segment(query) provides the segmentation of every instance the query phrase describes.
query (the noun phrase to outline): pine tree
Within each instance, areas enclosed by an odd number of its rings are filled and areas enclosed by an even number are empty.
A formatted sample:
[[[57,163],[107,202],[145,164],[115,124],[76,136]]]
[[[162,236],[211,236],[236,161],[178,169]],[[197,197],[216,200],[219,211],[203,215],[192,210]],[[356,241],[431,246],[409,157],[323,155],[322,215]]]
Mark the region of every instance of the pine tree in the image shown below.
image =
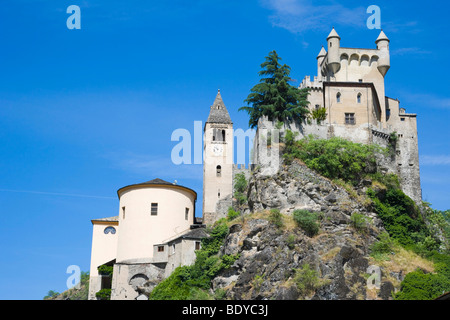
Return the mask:
[[[258,73],[262,77],[259,83],[252,88],[250,93],[245,101],[248,106],[242,106],[239,110],[247,111],[250,117],[249,121],[249,125],[252,129],[257,126],[258,120],[261,116],[267,116],[270,121],[278,120],[282,122],[296,120],[303,120],[308,112],[307,103],[308,89],[299,89],[289,84],[292,80],[289,76],[291,68],[285,64],[281,65],[279,61],[282,60],[275,51],[271,51],[266,58],[265,62],[261,64],[262,70]]]

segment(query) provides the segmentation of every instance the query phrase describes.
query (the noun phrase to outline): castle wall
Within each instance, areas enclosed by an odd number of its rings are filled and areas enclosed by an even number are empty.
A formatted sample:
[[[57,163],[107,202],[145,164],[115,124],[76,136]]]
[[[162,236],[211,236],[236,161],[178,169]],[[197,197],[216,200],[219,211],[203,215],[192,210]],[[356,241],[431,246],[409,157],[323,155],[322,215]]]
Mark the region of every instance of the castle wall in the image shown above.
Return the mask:
[[[143,262],[125,263],[115,263],[113,270],[113,275],[111,295],[111,300],[141,300],[139,299],[147,300],[148,298],[144,293],[142,289],[145,286],[149,286],[149,281],[155,285],[164,279],[165,271],[165,264],[153,264],[149,262],[141,261]]]
[[[402,132],[397,145],[397,152],[392,156],[384,156],[378,159],[378,164],[382,172],[398,174],[402,190],[418,204],[421,200],[420,177],[418,161],[417,132],[415,125],[415,117],[412,116],[408,117],[405,116],[405,120],[400,122],[404,125],[398,126],[392,128]],[[362,143],[375,143],[384,148],[390,148],[389,136],[394,131],[365,124],[351,127],[337,124],[306,124],[290,123],[284,125],[280,130],[280,134],[284,135],[287,129],[298,133],[297,139],[301,139],[311,134],[321,139],[327,139],[334,136],[338,136],[353,142]],[[266,117],[262,117],[258,124],[258,130],[254,142],[254,148],[256,156],[254,165],[262,167],[262,173],[265,172],[269,175],[278,173],[278,167],[273,166],[276,161],[276,155],[269,152],[265,146],[264,141],[261,137],[260,131],[265,132],[275,129],[276,121],[269,121]]]

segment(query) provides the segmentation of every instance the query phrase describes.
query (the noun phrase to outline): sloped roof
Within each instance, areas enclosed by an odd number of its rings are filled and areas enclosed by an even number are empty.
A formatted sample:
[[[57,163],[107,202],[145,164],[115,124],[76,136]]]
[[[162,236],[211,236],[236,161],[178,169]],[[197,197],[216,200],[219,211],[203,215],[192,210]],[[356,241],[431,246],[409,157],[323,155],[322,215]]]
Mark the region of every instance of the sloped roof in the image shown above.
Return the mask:
[[[217,123],[232,124],[232,122],[226,107],[221,96],[220,91],[219,89],[213,104],[210,108],[210,112],[207,120],[206,123]]]

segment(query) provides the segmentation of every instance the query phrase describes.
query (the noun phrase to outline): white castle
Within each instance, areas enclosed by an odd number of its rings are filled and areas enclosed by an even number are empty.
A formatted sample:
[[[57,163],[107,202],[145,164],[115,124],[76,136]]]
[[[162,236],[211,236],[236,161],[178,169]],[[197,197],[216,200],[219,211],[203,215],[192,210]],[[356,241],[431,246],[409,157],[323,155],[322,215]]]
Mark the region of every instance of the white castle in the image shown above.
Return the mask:
[[[118,190],[119,214],[113,217],[92,220],[93,230],[90,275],[89,299],[96,299],[96,291],[111,288],[111,299],[147,299],[148,292],[160,281],[167,277],[179,266],[192,264],[195,260],[195,251],[201,248],[201,239],[206,236],[204,227],[225,216],[227,208],[232,205],[233,179],[236,173],[249,171],[243,167],[239,169],[233,164],[234,141],[233,124],[219,91],[210,109],[204,130],[203,189],[203,218],[195,218],[196,192],[189,188],[158,179],[127,186]],[[355,142],[388,146],[394,133],[398,139],[394,154],[383,162],[384,171],[398,174],[403,191],[417,202],[421,201],[416,115],[406,113],[399,105],[399,101],[385,96],[384,78],[390,67],[389,40],[382,30],[376,41],[377,49],[364,49],[341,47],[339,34],[333,29],[327,38],[328,47],[321,49],[317,59],[317,76],[304,78],[299,88],[310,88],[309,105],[310,110],[325,108],[327,116],[319,123],[285,123],[282,130],[289,129],[299,133],[298,139],[311,133],[323,139],[339,136]],[[276,123],[260,118],[253,146],[253,164],[263,168],[273,166],[260,133],[264,130],[272,130]],[[113,266],[113,276],[99,274],[98,267],[104,265]]]

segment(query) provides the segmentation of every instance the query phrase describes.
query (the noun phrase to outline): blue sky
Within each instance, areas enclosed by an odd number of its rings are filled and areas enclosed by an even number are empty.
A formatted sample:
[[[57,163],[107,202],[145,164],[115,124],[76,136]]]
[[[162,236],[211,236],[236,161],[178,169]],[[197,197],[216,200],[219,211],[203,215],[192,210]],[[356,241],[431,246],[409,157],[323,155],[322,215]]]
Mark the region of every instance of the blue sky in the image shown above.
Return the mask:
[[[205,121],[219,88],[236,128],[248,129],[247,114],[238,111],[252,86],[259,81],[257,74],[266,55],[274,49],[292,69],[291,77],[299,83],[305,75],[315,76],[316,57],[333,25],[341,37],[341,46],[374,48],[379,31],[366,28],[367,6],[375,4],[381,8],[381,26],[391,41],[391,67],[386,77],[386,96],[399,99],[408,112],[418,114],[419,145],[423,198],[441,210],[450,208],[450,134],[447,126],[450,115],[450,97],[445,69],[450,47],[447,12],[450,7],[446,2],[400,1],[356,1],[256,0],[126,1],[0,0],[0,200],[2,211],[0,218],[0,299],[41,299],[50,290],[65,291],[67,277],[66,270],[69,265],[78,265],[84,271],[89,271],[92,219],[118,215],[117,188],[159,177],[190,187],[198,192],[197,213],[201,213],[202,165],[177,166],[171,163],[170,153],[176,142],[171,141],[171,133],[180,127],[193,132],[194,121]],[[68,5],[78,5],[81,9],[81,30],[69,30],[66,26]]]

